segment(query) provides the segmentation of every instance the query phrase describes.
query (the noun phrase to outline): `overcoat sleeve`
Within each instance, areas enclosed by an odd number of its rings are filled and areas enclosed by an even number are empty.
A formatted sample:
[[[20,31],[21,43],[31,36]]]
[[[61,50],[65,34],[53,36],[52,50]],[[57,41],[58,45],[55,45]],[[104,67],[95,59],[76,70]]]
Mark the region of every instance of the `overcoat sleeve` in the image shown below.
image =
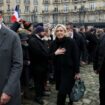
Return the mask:
[[[80,72],[79,63],[80,63],[79,58],[79,53],[77,45],[75,41],[73,39],[72,42],[72,56],[74,67],[75,73],[79,73]]]
[[[21,44],[20,40],[17,34],[15,35],[14,36],[12,48],[11,51],[12,49],[11,60],[12,58],[11,63],[11,68],[9,72],[10,72],[9,75],[8,80],[5,86],[4,85],[3,93],[5,93],[11,96],[13,96],[15,94],[20,82],[20,77],[22,69],[23,62],[23,58]],[[13,34],[15,34],[14,32]]]

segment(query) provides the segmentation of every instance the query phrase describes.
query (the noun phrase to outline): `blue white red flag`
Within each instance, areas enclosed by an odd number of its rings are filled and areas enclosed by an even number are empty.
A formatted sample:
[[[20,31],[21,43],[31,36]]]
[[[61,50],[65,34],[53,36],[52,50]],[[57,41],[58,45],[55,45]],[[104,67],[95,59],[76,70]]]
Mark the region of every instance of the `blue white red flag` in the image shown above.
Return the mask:
[[[11,17],[11,22],[13,23],[19,20],[19,7],[20,6],[16,5],[13,15]]]

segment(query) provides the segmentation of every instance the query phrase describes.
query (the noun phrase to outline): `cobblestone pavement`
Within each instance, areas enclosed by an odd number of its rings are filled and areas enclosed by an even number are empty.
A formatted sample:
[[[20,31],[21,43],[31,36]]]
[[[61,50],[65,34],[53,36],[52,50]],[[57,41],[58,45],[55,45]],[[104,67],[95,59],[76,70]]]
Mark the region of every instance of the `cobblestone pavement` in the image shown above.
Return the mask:
[[[97,75],[93,72],[92,65],[86,65],[83,67],[81,67],[81,77],[84,81],[86,86],[86,91],[84,97],[79,101],[74,103],[74,105],[99,105],[99,88],[98,75]],[[55,85],[51,86],[51,95],[48,97],[44,97],[44,99],[45,105],[56,105],[56,97],[57,93],[54,86]],[[23,100],[23,105],[40,105],[30,100]],[[69,99],[67,97],[66,101],[67,103]]]

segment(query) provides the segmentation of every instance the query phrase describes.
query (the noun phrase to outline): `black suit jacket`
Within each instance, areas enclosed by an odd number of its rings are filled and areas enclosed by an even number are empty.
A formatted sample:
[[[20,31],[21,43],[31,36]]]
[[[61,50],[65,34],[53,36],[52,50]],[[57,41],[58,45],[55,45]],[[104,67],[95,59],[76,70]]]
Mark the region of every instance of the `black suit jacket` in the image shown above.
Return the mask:
[[[44,41],[39,38],[35,35],[32,35],[32,36],[28,42],[29,44],[29,50],[31,63],[32,67],[36,69],[37,71],[37,68],[40,68],[40,70],[45,70],[47,68],[48,64],[48,50],[46,45],[45,47]]]

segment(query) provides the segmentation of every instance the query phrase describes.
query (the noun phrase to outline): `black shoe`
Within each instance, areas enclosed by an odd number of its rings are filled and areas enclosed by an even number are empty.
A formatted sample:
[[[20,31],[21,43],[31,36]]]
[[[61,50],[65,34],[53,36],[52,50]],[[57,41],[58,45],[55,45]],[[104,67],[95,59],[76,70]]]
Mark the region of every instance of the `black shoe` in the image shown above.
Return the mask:
[[[73,102],[71,101],[67,104],[69,105],[73,105]]]
[[[39,104],[44,105],[44,100],[43,102],[42,98],[37,97],[35,98],[35,102],[37,102]]]

